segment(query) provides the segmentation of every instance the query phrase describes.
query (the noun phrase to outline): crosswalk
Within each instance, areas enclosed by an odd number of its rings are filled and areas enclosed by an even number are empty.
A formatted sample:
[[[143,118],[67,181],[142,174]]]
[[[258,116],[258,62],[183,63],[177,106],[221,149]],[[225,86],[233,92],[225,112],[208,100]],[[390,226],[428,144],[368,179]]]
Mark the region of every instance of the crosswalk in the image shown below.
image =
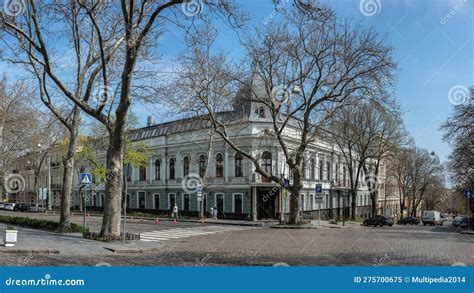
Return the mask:
[[[231,226],[204,226],[206,227],[184,228],[177,228],[158,231],[146,232],[140,233],[140,240],[148,242],[158,242],[183,238],[190,237],[201,236],[219,233],[252,229],[255,229],[255,227]]]

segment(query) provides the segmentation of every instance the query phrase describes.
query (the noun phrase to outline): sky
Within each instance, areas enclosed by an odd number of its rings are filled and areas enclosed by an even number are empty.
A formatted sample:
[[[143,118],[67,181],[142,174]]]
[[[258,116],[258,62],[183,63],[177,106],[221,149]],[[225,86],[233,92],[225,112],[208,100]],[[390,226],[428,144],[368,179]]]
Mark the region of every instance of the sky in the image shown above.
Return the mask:
[[[451,150],[450,145],[442,140],[443,132],[439,129],[441,125],[453,111],[454,104],[462,102],[468,87],[474,85],[474,48],[473,43],[474,33],[474,0],[327,0],[323,1],[334,9],[338,17],[349,19],[355,23],[360,22],[363,26],[372,27],[395,48],[394,58],[398,65],[396,72],[397,84],[394,93],[402,108],[405,125],[418,146],[435,152],[440,158],[442,162],[446,162]],[[254,0],[250,1],[240,0],[241,7],[251,13],[249,27],[264,26],[267,19],[279,16],[270,0]],[[161,49],[164,53],[165,67],[172,71],[173,61],[182,48],[183,42],[179,34],[172,32],[163,37]],[[225,29],[222,24],[217,48],[225,51],[238,58],[244,55],[235,32]],[[154,116],[159,121],[160,117],[154,108],[138,109]],[[141,125],[145,124],[146,114],[141,117]],[[282,5],[291,5],[292,1],[284,0]]]
[[[467,87],[474,85],[474,0],[320,0],[333,8],[339,18],[349,18],[354,23],[358,22],[367,27],[371,26],[395,48],[394,57],[399,66],[396,72],[397,81],[395,95],[402,107],[405,126],[414,138],[418,146],[435,152],[445,162],[452,148],[442,140],[443,132],[439,130],[440,126],[452,112],[454,104],[462,102]],[[171,30],[158,40],[159,45],[158,49],[162,56],[160,67],[165,71],[173,71],[174,61],[184,48],[182,34]],[[271,0],[236,0],[251,17],[248,27],[257,27],[264,28],[267,19],[279,16]],[[228,52],[237,59],[242,58],[244,53],[236,33],[228,29],[221,23],[216,23],[220,33],[215,48]],[[157,122],[165,120],[159,106],[147,105],[133,105],[133,111],[138,118],[140,125],[145,125],[147,116],[152,114]],[[15,71],[5,64],[0,64],[0,71],[8,71],[10,76],[15,75]],[[292,0],[282,0],[283,5],[292,5]],[[241,33],[240,37],[246,35]]]

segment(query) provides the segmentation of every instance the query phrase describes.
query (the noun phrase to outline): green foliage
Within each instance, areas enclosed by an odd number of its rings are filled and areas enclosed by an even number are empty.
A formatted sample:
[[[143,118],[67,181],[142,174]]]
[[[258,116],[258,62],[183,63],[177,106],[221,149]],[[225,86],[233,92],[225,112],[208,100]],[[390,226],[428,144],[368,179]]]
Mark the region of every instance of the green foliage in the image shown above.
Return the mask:
[[[44,230],[55,231],[59,228],[59,223],[54,221],[46,220],[42,219],[38,219],[23,217],[6,216],[0,215],[0,222],[10,224],[27,227]],[[64,233],[79,233],[88,232],[88,229],[83,229],[83,227],[73,223],[71,223],[69,229]]]
[[[16,231],[16,228],[14,226],[8,225],[6,228],[6,230],[11,231]]]

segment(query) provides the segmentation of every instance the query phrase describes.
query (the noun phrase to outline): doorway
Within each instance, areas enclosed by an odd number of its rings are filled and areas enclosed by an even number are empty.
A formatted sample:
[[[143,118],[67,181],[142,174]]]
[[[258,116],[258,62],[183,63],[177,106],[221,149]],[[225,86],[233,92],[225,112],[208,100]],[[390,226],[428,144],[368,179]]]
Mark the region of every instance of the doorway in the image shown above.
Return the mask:
[[[257,219],[261,220],[262,219],[276,219],[276,199],[279,193],[274,191],[272,193],[272,188],[257,188]]]

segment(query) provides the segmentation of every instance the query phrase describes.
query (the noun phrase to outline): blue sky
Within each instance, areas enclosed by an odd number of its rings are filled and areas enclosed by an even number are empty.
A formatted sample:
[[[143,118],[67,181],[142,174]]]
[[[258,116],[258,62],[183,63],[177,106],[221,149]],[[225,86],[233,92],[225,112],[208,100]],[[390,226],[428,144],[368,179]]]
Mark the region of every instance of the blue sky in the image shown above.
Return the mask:
[[[445,161],[451,150],[449,145],[442,141],[442,132],[438,129],[452,111],[453,105],[447,97],[451,88],[458,85],[468,87],[474,84],[474,63],[473,30],[474,24],[473,1],[456,0],[333,0],[324,2],[334,8],[338,16],[360,22],[365,26],[372,26],[395,47],[395,58],[398,63],[396,94],[404,112],[403,117],[407,128],[416,141],[417,145],[439,154],[441,161]],[[274,8],[270,0],[256,0],[248,1],[240,0],[244,9],[250,10],[252,17],[251,24],[263,26],[264,19],[272,15]],[[219,48],[231,52],[237,56],[241,56],[242,52],[234,32],[223,30],[218,44]],[[172,33],[164,37],[165,45],[160,48],[166,53],[164,57],[172,60],[176,55],[172,52],[179,52],[182,42],[176,34]],[[291,5],[291,1],[286,1],[286,5]]]
[[[451,150],[448,144],[442,141],[442,133],[439,128],[453,110],[453,105],[448,98],[449,91],[455,86],[460,85],[466,87],[474,85],[474,49],[473,42],[474,21],[473,0],[320,0],[332,6],[339,17],[348,18],[355,22],[360,22],[365,26],[373,26],[380,34],[385,36],[388,42],[395,47],[395,58],[399,65],[397,73],[398,81],[395,93],[403,109],[405,125],[415,139],[418,146],[434,151],[445,161]],[[173,62],[183,48],[183,41],[180,33],[171,31],[159,40],[159,49],[163,57],[159,65],[166,71],[173,71]],[[251,22],[247,25],[264,27],[264,19],[279,14],[274,12],[275,8],[271,0],[236,0],[241,4],[243,9],[251,13]],[[221,28],[217,48],[230,52],[236,59],[243,57],[243,51],[239,43],[236,33],[218,24]],[[157,122],[165,120],[160,106],[146,105],[133,105],[133,111],[139,117],[140,125],[146,125],[146,115],[153,115]],[[21,75],[19,69],[0,62],[0,71],[7,71],[10,77]],[[284,5],[292,5],[292,0],[283,0]]]

